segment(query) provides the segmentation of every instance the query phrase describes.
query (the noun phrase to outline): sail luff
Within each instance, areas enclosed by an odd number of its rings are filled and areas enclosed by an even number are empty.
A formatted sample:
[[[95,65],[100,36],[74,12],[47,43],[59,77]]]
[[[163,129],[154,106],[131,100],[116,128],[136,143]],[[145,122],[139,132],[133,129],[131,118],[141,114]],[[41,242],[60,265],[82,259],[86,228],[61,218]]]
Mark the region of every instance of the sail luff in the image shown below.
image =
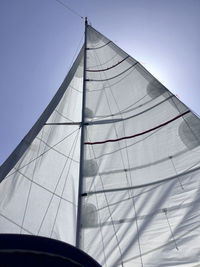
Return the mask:
[[[85,91],[86,83],[86,69],[87,49],[87,25],[88,27],[87,16],[85,19],[85,32],[84,51],[84,56],[83,75],[83,84],[82,103],[82,111],[81,130],[81,137],[80,152],[80,156],[79,175],[79,179],[78,198],[78,203],[77,216],[76,235],[76,247],[80,248],[81,229],[81,215],[82,199],[82,195],[83,173],[84,152],[84,134],[85,128],[84,130],[85,120],[85,111],[86,93],[86,89]]]

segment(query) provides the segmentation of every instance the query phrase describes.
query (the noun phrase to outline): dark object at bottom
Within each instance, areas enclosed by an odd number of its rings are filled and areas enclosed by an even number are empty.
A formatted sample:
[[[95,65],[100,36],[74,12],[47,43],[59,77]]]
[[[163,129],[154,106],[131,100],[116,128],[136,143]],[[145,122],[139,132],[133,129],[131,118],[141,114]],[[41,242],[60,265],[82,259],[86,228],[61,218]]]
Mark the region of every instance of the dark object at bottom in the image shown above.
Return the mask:
[[[44,237],[27,235],[9,234],[0,234],[0,267],[9,267],[13,266],[18,267],[29,267],[48,266],[60,267],[58,266],[75,267],[83,266],[90,267],[100,267],[100,265],[91,257],[82,251],[66,243],[57,240]]]

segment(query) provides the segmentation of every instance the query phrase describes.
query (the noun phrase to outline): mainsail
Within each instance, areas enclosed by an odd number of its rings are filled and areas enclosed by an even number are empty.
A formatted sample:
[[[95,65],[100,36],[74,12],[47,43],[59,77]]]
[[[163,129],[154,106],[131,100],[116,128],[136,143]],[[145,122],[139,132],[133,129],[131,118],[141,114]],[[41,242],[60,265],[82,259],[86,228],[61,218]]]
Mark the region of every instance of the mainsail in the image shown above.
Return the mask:
[[[188,108],[157,80],[138,62],[107,38],[86,23],[85,43],[71,69],[57,93],[37,122],[0,169],[0,232],[44,236],[63,241],[78,246],[104,266],[196,266],[200,261],[199,186],[200,176],[200,120]]]

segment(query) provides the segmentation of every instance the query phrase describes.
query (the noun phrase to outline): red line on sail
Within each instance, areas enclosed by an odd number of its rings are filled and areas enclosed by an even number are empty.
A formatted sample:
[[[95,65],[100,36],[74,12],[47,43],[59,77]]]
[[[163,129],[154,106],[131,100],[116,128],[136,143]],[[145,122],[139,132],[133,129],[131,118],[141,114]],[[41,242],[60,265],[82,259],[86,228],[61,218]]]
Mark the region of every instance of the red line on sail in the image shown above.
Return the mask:
[[[127,139],[129,139],[145,134],[157,129],[168,124],[181,117],[185,115],[191,111],[189,110],[179,115],[168,121],[157,126],[143,132],[139,133],[129,136],[122,137],[117,139],[111,139],[102,141],[92,142],[86,142],[83,144],[87,145],[91,145],[102,144],[110,142],[115,142]]]
[[[127,59],[129,56],[128,56],[122,60],[114,65],[108,68],[99,70],[89,70],[89,69],[85,71],[92,72],[99,72],[106,71],[115,67]]]

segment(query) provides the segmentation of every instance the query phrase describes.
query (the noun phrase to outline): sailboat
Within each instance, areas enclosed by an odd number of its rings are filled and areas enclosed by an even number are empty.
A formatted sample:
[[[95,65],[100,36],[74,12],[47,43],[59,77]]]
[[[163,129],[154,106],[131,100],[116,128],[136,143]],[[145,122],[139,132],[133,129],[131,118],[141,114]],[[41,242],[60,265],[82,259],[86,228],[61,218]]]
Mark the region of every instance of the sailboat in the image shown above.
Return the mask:
[[[43,255],[58,255],[53,259],[74,257],[67,266],[74,266],[77,259],[84,258],[81,266],[143,266],[199,266],[200,262],[200,211],[199,206],[200,194],[200,119],[138,62],[105,36],[89,25],[85,19],[85,41],[73,65],[56,94],[39,119],[6,161],[2,165],[0,171],[0,227],[1,237],[0,255],[11,246],[11,250],[21,251],[28,247],[30,253],[42,247]],[[67,247],[60,253],[56,248],[64,246],[64,242]],[[40,255],[41,251],[31,256]],[[34,240],[34,248],[30,240]]]

